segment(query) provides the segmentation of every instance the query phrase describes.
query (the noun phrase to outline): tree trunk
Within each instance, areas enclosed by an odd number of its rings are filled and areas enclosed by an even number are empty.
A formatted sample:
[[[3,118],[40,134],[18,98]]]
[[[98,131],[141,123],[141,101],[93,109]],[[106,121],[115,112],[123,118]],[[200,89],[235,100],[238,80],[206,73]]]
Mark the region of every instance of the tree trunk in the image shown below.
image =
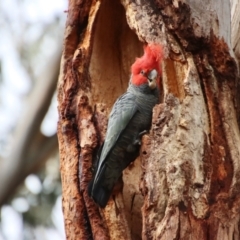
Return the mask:
[[[68,16],[66,26],[64,47],[58,88],[59,116],[58,130],[63,194],[63,209],[67,239],[207,239],[211,240],[240,239],[240,162],[239,103],[237,94],[240,89],[238,72],[231,44],[231,15],[230,2],[212,0],[196,1],[171,1],[155,0],[149,1],[111,0],[69,0]],[[108,115],[115,100],[126,90],[129,79],[129,70],[136,57],[141,56],[143,43],[162,43],[165,53],[162,81],[161,103],[154,108],[151,132],[144,136],[139,158],[124,171],[123,178],[124,186],[122,191],[114,192],[106,208],[101,210],[87,194],[87,185],[92,176],[92,165],[98,149],[104,138]]]

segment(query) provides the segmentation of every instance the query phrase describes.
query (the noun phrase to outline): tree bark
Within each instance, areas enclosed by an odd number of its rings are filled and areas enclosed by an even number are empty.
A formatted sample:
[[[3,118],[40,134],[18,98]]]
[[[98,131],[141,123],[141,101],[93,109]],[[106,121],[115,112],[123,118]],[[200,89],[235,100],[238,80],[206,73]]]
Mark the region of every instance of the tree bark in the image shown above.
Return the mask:
[[[63,195],[63,209],[67,239],[201,239],[205,240],[239,239],[240,217],[240,146],[239,123],[239,77],[231,43],[231,15],[230,2],[210,0],[198,1],[170,1],[154,0],[150,1],[110,0],[95,1],[69,0],[68,16],[66,25],[64,46],[58,87],[59,117],[58,129]],[[154,108],[151,132],[144,136],[139,158],[124,171],[123,176],[124,185],[122,190],[114,192],[106,208],[100,210],[87,193],[87,185],[92,175],[91,168],[96,157],[97,150],[104,139],[108,115],[115,100],[126,90],[129,79],[129,70],[136,57],[141,56],[143,43],[154,43],[164,45],[165,56],[162,80],[161,103]]]

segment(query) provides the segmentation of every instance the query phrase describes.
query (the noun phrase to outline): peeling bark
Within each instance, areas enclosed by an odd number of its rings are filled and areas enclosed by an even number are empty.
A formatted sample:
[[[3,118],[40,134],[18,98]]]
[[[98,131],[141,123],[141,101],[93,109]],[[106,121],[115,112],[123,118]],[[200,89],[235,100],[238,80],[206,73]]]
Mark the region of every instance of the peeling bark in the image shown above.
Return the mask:
[[[224,1],[138,1],[120,0],[84,1],[70,0],[65,35],[65,40],[58,88],[59,116],[58,133],[61,163],[61,170],[63,193],[63,207],[67,239],[210,239],[239,239],[240,164],[239,105],[239,77],[232,51],[230,25],[231,15],[230,2]],[[161,91],[161,103],[154,108],[151,132],[143,137],[140,157],[125,170],[123,176],[123,188],[116,190],[105,209],[99,209],[87,193],[87,186],[92,174],[91,170],[98,149],[104,138],[109,111],[117,97],[126,90],[129,78],[129,69],[135,58],[141,55],[143,43],[158,43],[163,44],[166,58],[163,64],[163,71]]]

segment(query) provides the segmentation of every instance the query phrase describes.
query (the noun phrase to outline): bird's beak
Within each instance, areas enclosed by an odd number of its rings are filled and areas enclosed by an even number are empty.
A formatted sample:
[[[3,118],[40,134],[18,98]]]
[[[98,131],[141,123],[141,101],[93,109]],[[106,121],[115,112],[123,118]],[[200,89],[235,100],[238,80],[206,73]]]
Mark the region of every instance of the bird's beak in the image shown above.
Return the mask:
[[[157,86],[157,80],[158,72],[154,69],[151,71],[150,72],[147,77],[148,79],[148,84],[151,89],[155,89]]]

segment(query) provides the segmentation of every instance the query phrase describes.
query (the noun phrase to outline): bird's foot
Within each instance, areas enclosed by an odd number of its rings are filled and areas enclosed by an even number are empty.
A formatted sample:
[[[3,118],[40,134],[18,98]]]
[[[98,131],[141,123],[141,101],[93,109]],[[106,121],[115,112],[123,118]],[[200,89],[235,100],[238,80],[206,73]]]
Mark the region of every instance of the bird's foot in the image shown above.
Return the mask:
[[[137,150],[137,146],[141,145],[141,138],[146,132],[147,134],[147,130],[143,130],[145,131],[140,132],[137,137],[133,142],[133,143],[128,146],[127,149],[128,152],[133,152]]]
[[[134,140],[133,145],[141,145],[141,137],[149,131],[145,130],[141,132],[138,134],[137,140],[136,138],[135,141]]]

